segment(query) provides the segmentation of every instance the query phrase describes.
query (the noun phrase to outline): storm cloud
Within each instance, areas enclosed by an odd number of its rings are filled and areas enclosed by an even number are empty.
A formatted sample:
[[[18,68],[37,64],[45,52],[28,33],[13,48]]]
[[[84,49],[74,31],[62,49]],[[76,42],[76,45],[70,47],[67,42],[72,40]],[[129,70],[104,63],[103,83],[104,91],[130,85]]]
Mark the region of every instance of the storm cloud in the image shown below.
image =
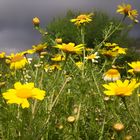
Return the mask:
[[[39,33],[34,30],[32,24],[32,19],[34,16],[38,16],[40,18],[41,22],[41,26],[45,27],[53,18],[59,16],[63,15],[69,10],[87,11],[92,12],[95,10],[101,10],[106,12],[112,16],[116,14],[116,6],[121,3],[124,2],[132,4],[134,8],[138,10],[140,14],[140,1],[138,0],[126,0],[128,1],[120,0],[0,0],[0,51],[4,51],[8,53],[15,52],[29,48],[33,45],[39,43],[40,39],[40,37]],[[140,37],[140,28],[139,24],[135,26],[135,28],[131,31],[130,35],[134,37]]]

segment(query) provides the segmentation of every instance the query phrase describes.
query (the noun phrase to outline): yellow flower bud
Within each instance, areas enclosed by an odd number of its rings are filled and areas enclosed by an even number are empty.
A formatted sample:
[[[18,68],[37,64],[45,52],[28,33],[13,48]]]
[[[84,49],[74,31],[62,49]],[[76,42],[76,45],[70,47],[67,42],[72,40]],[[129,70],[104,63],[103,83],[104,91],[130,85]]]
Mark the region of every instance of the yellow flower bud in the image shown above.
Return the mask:
[[[56,38],[55,41],[56,43],[61,44],[62,42],[62,38]]]
[[[40,22],[40,21],[38,17],[34,17],[32,21],[33,21],[34,26],[39,26]]]
[[[76,118],[73,116],[69,116],[67,119],[67,120],[69,123],[73,123],[74,122]]]
[[[126,135],[128,136],[125,136],[124,140],[132,140],[132,136],[130,135]]]
[[[119,132],[123,130],[124,129],[124,125],[121,123],[115,123],[113,126],[114,130],[118,131]]]

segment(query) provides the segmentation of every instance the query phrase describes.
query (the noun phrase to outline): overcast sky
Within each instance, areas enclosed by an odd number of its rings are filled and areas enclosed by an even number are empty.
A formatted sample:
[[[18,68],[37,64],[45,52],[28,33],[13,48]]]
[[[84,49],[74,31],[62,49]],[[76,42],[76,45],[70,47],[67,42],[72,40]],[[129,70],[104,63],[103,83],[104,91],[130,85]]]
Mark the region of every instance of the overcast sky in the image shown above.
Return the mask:
[[[41,22],[41,26],[45,27],[52,19],[54,17],[60,16],[65,14],[67,10],[72,10],[85,11],[94,12],[94,10],[98,10],[99,9],[108,13],[111,15],[116,15],[116,9],[117,5],[123,3],[121,2],[129,3],[133,5],[132,7],[140,12],[140,0],[0,0],[0,51],[4,51],[8,53],[14,52],[14,53],[18,51],[33,47],[31,46],[39,43],[40,39],[39,33],[33,29],[32,22],[32,18],[36,16],[40,18]],[[140,23],[138,23],[133,30],[132,30],[130,35],[136,37],[140,37]]]

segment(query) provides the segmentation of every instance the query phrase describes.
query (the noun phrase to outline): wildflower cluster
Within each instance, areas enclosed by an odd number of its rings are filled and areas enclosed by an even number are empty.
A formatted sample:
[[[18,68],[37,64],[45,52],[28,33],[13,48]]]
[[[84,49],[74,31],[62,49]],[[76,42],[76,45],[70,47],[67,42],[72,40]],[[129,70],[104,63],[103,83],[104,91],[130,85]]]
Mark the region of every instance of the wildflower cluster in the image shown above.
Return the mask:
[[[114,28],[108,31],[109,32],[101,42],[95,42],[90,47],[85,39],[86,35],[86,26],[88,26],[90,22],[95,22],[91,17],[95,15],[91,13],[89,14],[81,14],[74,18],[70,19],[74,26],[79,27],[77,29],[79,37],[77,42],[71,41],[66,41],[61,34],[53,35],[40,27],[40,19],[37,17],[33,18],[32,22],[34,27],[46,40],[38,44],[34,45],[30,49],[8,55],[4,52],[0,52],[0,84],[1,102],[0,100],[2,124],[0,127],[1,131],[0,138],[5,139],[67,139],[65,140],[82,139],[86,140],[89,139],[121,139],[132,138],[134,135],[138,140],[140,137],[139,105],[140,87],[140,60],[131,60],[124,61],[129,49],[127,46],[120,47],[121,42],[118,41],[114,42],[110,40],[111,35],[119,29],[122,21]],[[126,16],[135,22],[138,14],[137,10],[133,10],[129,4],[123,4],[118,6],[117,12],[124,15],[124,20]],[[123,64],[119,63],[123,61]]]

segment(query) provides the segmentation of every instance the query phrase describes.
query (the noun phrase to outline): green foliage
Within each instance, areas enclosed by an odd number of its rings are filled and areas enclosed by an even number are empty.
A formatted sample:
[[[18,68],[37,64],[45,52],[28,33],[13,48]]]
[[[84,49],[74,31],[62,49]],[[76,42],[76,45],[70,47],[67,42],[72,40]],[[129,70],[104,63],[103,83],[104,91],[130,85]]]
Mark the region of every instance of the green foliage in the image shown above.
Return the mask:
[[[71,20],[74,16],[75,18],[75,14],[70,11],[69,11],[65,17],[60,17],[59,19],[59,17],[55,19],[54,17],[53,21],[48,25],[47,26],[47,30],[50,34],[51,32],[51,34],[54,39],[60,37],[64,39],[62,40],[66,43],[71,42],[77,42],[76,38],[78,37],[78,30],[76,26],[73,26],[73,23],[70,22],[70,18]]]
[[[113,30],[115,27],[119,22],[119,20],[118,19],[109,17],[106,13],[101,13],[103,12],[96,11],[95,13],[94,11],[93,21],[86,25],[85,30],[86,30],[85,37],[85,41],[88,47],[93,47],[103,40],[104,38],[104,34],[110,30]],[[47,31],[51,34],[54,39],[58,37],[61,37],[65,43],[71,42],[80,43],[79,30],[72,22],[71,24],[70,19],[77,18],[75,17],[79,15],[79,13],[75,13],[71,11],[68,11],[65,17],[60,17],[54,18],[52,22],[50,22],[47,26]],[[105,41],[111,42],[115,42],[119,44],[123,47],[128,47],[132,39],[128,37],[129,30],[129,26],[127,29],[127,25],[123,24],[122,24],[118,30]],[[43,38],[44,41],[47,39]]]

